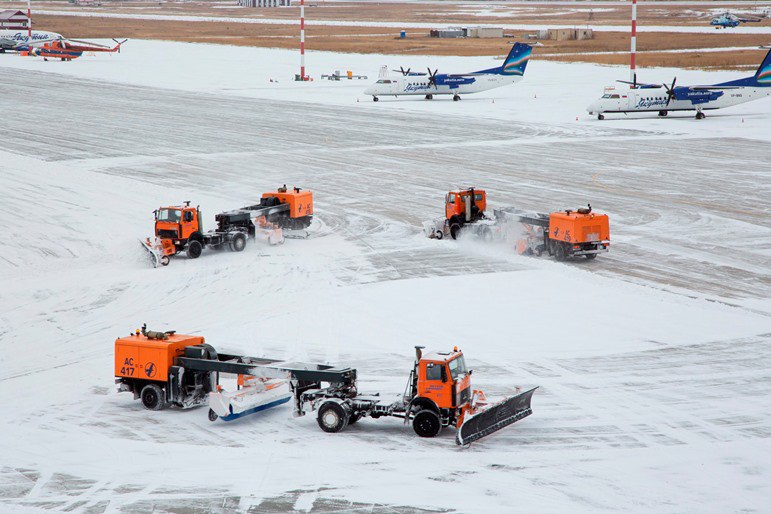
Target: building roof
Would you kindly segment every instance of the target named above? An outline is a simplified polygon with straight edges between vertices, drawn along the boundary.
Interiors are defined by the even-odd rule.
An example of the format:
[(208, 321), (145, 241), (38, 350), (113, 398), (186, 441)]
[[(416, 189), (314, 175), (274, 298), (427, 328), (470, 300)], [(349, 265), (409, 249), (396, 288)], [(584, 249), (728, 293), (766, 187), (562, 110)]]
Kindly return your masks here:
[(27, 20), (27, 15), (23, 11), (15, 10), (4, 10), (0, 12), (0, 21), (11, 20), (15, 21), (20, 20)]

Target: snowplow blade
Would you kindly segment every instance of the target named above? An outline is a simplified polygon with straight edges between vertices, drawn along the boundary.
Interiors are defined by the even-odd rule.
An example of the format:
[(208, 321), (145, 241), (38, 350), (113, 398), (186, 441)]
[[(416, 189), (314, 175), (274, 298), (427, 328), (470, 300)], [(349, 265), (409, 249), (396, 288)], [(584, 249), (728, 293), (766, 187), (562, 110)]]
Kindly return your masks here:
[(537, 387), (530, 390), (500, 402), (465, 420), (457, 432), (456, 441), (457, 445), (465, 445), (487, 436), (532, 414), (531, 403), (532, 396)]

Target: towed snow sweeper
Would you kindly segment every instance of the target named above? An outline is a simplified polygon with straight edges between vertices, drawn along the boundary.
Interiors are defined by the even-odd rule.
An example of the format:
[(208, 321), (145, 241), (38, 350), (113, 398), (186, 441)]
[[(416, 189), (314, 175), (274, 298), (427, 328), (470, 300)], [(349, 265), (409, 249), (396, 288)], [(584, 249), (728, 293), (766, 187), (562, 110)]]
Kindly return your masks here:
[[(115, 377), (120, 391), (132, 392), (149, 410), (159, 410), (170, 404), (186, 408), (209, 403), (209, 420), (222, 419), (226, 421), (273, 407), (292, 400), (296, 417), (304, 415), (307, 408), (317, 411), (317, 423), (324, 432), (337, 433), (363, 418), (397, 417), (410, 424), (419, 437), (435, 437), (447, 426), (457, 427), (456, 443), (462, 445), (476, 441), (532, 414), (531, 399), (536, 387), (493, 404), (488, 402), (483, 392), (470, 388), (472, 371), (467, 369), (463, 354), (457, 347), (448, 352), (423, 353), (423, 347), (416, 347), (416, 355), (405, 393), (394, 399), (386, 399), (378, 394), (358, 394), (356, 369), (219, 353), (200, 336), (181, 335), (171, 331), (163, 332), (150, 331), (144, 328), (115, 341)], [(219, 384), (220, 374), (238, 375), (238, 392), (226, 392)]]

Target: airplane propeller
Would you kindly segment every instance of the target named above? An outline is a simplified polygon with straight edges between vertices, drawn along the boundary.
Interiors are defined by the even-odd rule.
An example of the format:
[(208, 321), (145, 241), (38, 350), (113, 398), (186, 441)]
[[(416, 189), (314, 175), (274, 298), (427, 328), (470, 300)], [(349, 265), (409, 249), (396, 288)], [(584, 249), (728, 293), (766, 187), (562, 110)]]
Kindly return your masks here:
[(438, 68), (432, 73), (429, 67), (428, 69), (429, 82), (429, 86), (433, 85), (437, 90), (439, 88), (438, 87), (436, 83), (436, 75), (438, 72)]
[(401, 65), (399, 71), (405, 76), (409, 75), (411, 68), (408, 68), (406, 71)]
[(674, 92), (676, 81), (676, 76), (673, 81), (671, 87), (666, 84), (662, 84), (665, 89), (666, 89), (668, 96), (666, 104), (667, 106), (670, 104), (671, 100), (675, 98), (675, 92)]

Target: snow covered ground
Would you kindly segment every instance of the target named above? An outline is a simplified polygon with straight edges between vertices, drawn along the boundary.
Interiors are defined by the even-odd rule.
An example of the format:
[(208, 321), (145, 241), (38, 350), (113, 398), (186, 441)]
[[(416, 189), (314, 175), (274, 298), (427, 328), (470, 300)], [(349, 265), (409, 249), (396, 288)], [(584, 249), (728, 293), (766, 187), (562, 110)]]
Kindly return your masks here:
[[(309, 53), (312, 83), (293, 83), (298, 56), (286, 51), (130, 40), (121, 55), (92, 56), (68, 64), (1, 55), (3, 136), (0, 146), (0, 223), (6, 229), (0, 261), (0, 406), (0, 511), (128, 511), (377, 512), (597, 512), (762, 512), (768, 508), (770, 467), (771, 261), (771, 149), (771, 100), (761, 100), (695, 120), (689, 115), (594, 120), (583, 111), (608, 82), (627, 75), (621, 68), (533, 61), (522, 83), (455, 101), (386, 99), (376, 104), (360, 93), (368, 82), (322, 82), (317, 76), (342, 68), (375, 78), (381, 63), (464, 72), (490, 66), (491, 58), (369, 56)], [(360, 389), (398, 395), (404, 390), (415, 344), (441, 350), (456, 344), (465, 351), (476, 385), (495, 397), (538, 384), (532, 416), (467, 448), (455, 447), (453, 429), (434, 440), (421, 440), (398, 420), (364, 420), (340, 434), (323, 434), (312, 415), (294, 420), (288, 407), (228, 424), (208, 422), (205, 410), (147, 412), (128, 395), (113, 391), (112, 342), (145, 322), (152, 328), (202, 334), (215, 348), (254, 355), (346, 365), (359, 369)], [(441, 213), (443, 192), (464, 183), (486, 188), (493, 204), (547, 210), (591, 205), (611, 215), (612, 251), (591, 262), (561, 263), (517, 256), (507, 247), (424, 239), (419, 224)], [(252, 245), (242, 254), (205, 252), (199, 260), (175, 259), (167, 269), (149, 269), (136, 239), (152, 232), (152, 209), (185, 200), (201, 205), (207, 224), (219, 210), (240, 206), (284, 182), (314, 190), (317, 214), (310, 238), (275, 247)], [(738, 74), (657, 69), (642, 71), (645, 80), (712, 83)]]

